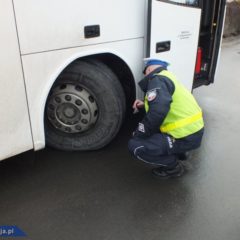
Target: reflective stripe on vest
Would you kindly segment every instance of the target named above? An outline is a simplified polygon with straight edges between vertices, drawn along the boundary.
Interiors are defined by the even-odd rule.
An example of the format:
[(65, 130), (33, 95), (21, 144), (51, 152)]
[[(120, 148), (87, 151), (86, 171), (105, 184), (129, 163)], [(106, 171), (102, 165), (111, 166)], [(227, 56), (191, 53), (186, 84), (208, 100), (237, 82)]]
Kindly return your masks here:
[(197, 121), (202, 119), (202, 112), (200, 112), (196, 114), (187, 118), (180, 120), (174, 123), (170, 123), (170, 124), (163, 126), (160, 127), (161, 132), (166, 133), (175, 129), (180, 128)]
[[(202, 112), (196, 101), (190, 92), (177, 80), (173, 74), (168, 71), (164, 70), (159, 73), (155, 75), (157, 75), (166, 77), (173, 82), (174, 86), (175, 86), (175, 90), (172, 96), (173, 101), (170, 106), (170, 109), (161, 126), (160, 127), (160, 131), (168, 134), (176, 138), (182, 138), (194, 133), (202, 129), (204, 125), (202, 116)], [(145, 96), (145, 109), (147, 113), (149, 109), (148, 101)]]

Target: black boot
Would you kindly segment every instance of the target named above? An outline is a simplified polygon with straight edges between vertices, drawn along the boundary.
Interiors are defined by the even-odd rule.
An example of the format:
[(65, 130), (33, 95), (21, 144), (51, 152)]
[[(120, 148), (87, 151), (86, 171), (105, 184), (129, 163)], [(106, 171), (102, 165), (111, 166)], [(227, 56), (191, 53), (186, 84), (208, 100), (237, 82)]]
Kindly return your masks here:
[(183, 152), (178, 154), (177, 153), (177, 158), (182, 161), (187, 160), (189, 157), (189, 152)]
[(162, 167), (156, 168), (152, 170), (152, 173), (155, 177), (167, 179), (165, 178), (176, 178), (182, 176), (184, 172), (184, 170), (183, 166), (179, 163), (177, 163), (177, 164), (174, 168), (170, 168)]

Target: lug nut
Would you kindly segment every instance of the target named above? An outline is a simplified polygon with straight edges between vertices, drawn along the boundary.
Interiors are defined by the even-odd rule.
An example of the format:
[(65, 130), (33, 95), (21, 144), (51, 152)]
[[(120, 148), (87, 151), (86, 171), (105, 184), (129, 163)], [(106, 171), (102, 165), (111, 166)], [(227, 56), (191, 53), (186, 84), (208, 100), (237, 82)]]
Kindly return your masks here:
[(82, 101), (78, 99), (78, 100), (75, 101), (76, 105), (81, 106), (82, 105)]
[(81, 113), (85, 115), (88, 114), (88, 110), (86, 109), (84, 109), (80, 112), (83, 112)]
[(66, 126), (65, 131), (70, 132), (71, 132), (71, 128), (67, 127)]
[(76, 128), (76, 130), (81, 131), (82, 129), (80, 125), (78, 125), (74, 128)]
[(56, 126), (57, 128), (61, 128), (63, 126), (58, 122), (57, 121)]
[(84, 124), (87, 124), (89, 122), (85, 119), (83, 119), (80, 121)]
[(65, 98), (66, 101), (71, 101), (71, 99), (72, 99), (70, 95), (66, 95)]
[(83, 88), (77, 85), (75, 88), (77, 91), (82, 91), (83, 89)]
[(92, 104), (94, 102), (94, 98), (91, 96), (89, 96), (89, 100)]
[(55, 97), (55, 101), (58, 103), (62, 102), (61, 101), (61, 98), (59, 97)]

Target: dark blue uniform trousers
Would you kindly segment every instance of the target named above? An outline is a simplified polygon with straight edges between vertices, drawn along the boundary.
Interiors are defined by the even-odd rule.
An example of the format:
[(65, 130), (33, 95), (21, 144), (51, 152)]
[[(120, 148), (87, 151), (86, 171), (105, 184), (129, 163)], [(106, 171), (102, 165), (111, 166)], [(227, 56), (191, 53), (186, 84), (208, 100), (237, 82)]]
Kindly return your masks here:
[(145, 138), (135, 137), (129, 140), (128, 146), (129, 150), (134, 157), (148, 164), (158, 166), (162, 166), (168, 168), (172, 168), (176, 166), (177, 162), (177, 155), (197, 148), (201, 145), (201, 142), (203, 134), (203, 128), (201, 130), (195, 133), (184, 138), (179, 139), (175, 139), (167, 134), (159, 133), (154, 134), (149, 137)]

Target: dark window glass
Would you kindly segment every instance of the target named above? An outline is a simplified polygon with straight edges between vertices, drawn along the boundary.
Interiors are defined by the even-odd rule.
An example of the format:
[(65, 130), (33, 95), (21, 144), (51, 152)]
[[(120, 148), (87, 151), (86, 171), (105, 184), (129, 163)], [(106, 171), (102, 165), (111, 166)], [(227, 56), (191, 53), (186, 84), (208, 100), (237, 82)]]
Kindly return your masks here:
[(186, 5), (193, 6), (198, 6), (199, 4), (199, 0), (169, 0), (169, 2), (172, 2)]

